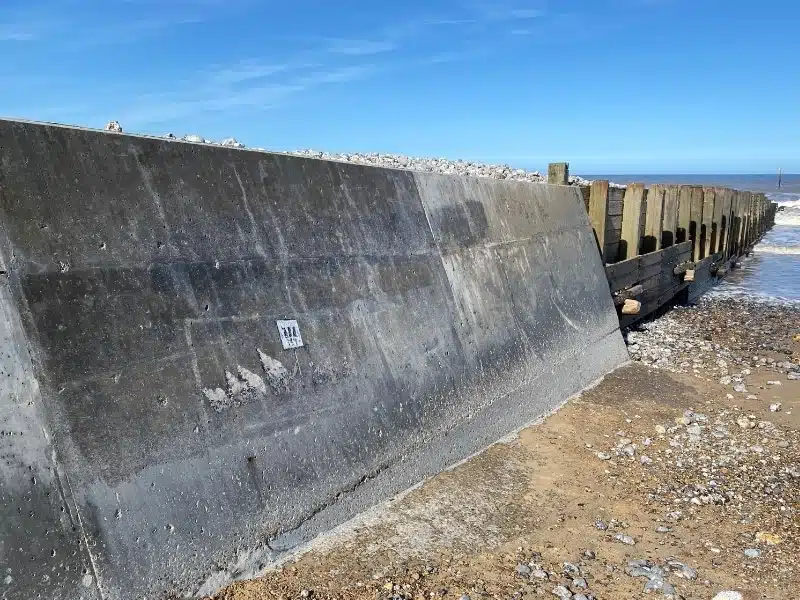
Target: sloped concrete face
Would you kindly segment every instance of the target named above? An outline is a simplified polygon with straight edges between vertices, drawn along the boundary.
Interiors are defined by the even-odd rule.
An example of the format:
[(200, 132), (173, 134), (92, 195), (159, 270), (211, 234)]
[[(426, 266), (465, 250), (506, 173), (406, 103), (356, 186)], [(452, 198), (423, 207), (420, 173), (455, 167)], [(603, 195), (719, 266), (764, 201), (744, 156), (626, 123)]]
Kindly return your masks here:
[[(162, 593), (205, 594), (235, 577), (251, 574), (305, 541), (524, 426), (627, 359), (596, 245), (577, 188), (448, 177), (28, 123), (0, 121), (0, 235), (3, 379), (0, 395), (0, 429), (26, 434), (2, 437), (0, 562), (13, 570), (0, 589), (3, 598), (138, 598)], [(276, 320), (296, 319), (305, 345), (284, 351)]]

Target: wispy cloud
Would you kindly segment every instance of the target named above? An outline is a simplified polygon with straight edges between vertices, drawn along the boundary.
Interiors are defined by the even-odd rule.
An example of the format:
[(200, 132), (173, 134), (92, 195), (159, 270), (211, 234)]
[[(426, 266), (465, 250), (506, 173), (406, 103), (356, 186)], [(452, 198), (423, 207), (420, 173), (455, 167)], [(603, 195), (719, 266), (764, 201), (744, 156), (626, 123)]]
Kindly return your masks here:
[(0, 42), (13, 42), (32, 41), (38, 39), (38, 35), (32, 31), (22, 26), (5, 24), (0, 24)]
[(347, 56), (363, 56), (389, 52), (398, 48), (397, 42), (388, 39), (372, 41), (368, 40), (335, 40), (328, 49), (331, 53)]

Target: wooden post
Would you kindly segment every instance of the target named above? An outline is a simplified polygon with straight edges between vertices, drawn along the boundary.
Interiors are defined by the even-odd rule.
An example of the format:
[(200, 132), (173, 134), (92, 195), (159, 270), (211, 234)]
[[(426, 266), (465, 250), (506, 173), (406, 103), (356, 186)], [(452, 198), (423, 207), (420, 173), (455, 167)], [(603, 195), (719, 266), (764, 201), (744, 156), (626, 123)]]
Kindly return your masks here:
[(733, 251), (736, 256), (742, 256), (742, 237), (744, 230), (744, 192), (737, 191), (736, 193), (735, 226), (733, 234), (731, 237), (731, 242), (733, 242)]
[(641, 212), (645, 191), (643, 184), (633, 183), (628, 186), (625, 193), (623, 207), (622, 230), (619, 251), (619, 259), (620, 261), (629, 259), (639, 255), (641, 232)]
[(665, 248), (674, 245), (676, 242), (678, 227), (679, 201), (679, 186), (671, 185), (666, 187), (664, 198), (661, 247)]
[(661, 248), (663, 209), (665, 193), (665, 189), (663, 185), (652, 185), (648, 191), (646, 198), (646, 205), (645, 228), (644, 237), (641, 244), (641, 253), (644, 254), (656, 251)]
[(714, 202), (712, 220), (710, 254), (714, 254), (720, 251), (720, 240), (722, 236), (722, 222), (725, 199), (725, 193), (724, 188), (718, 187), (714, 187)]
[(588, 212), (590, 221), (594, 230), (601, 256), (605, 260), (606, 229), (608, 212), (609, 188), (609, 181), (597, 180), (591, 183), (590, 191)]
[(697, 262), (701, 259), (701, 242), (700, 238), (703, 212), (703, 189), (699, 186), (691, 186), (691, 220), (689, 230), (689, 238), (692, 243), (692, 256), (694, 261)]
[(740, 211), (740, 231), (738, 236), (739, 250), (739, 255), (743, 254), (747, 245), (747, 234), (749, 224), (748, 219), (748, 212), (750, 192), (742, 192)]
[(711, 250), (713, 219), (715, 199), (715, 193), (713, 188), (703, 188), (703, 203), (702, 222), (700, 230), (701, 252), (701, 259), (712, 254)]
[(681, 243), (690, 240), (691, 214), (691, 208), (692, 190), (691, 186), (685, 185), (680, 185), (679, 190), (678, 217), (678, 225), (676, 237), (676, 243)]
[(730, 236), (732, 225), (732, 202), (734, 191), (728, 188), (721, 188), (718, 193), (718, 199), (721, 198), (720, 207), (720, 212), (719, 231), (717, 251), (723, 254), (724, 258), (729, 256)]
[(568, 185), (569, 181), (569, 167), (568, 163), (552, 163), (548, 165), (548, 184), (563, 185)]

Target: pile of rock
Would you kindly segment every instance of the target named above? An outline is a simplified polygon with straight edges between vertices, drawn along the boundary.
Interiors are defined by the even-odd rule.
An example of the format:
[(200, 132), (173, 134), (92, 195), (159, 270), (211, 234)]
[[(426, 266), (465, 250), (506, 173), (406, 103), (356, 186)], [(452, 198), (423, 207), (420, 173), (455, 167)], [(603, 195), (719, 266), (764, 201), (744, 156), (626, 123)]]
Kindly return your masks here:
[(777, 373), (770, 385), (777, 386), (782, 385), (781, 379), (792, 380), (800, 378), (800, 362), (794, 359), (784, 334), (793, 322), (800, 326), (796, 307), (775, 305), (736, 299), (704, 298), (694, 307), (678, 307), (665, 315), (625, 332), (625, 338), (632, 359), (652, 367), (679, 373), (688, 373), (732, 387), (732, 392), (751, 396), (744, 381), (756, 368)]
[(545, 182), (546, 178), (537, 171), (528, 171), (524, 169), (516, 169), (506, 164), (486, 164), (474, 161), (456, 160), (441, 158), (428, 158), (412, 157), (401, 155), (377, 153), (328, 153), (308, 149), (289, 152), (289, 154), (320, 159), (408, 170), (476, 177), (484, 177), (496, 179), (540, 183)]

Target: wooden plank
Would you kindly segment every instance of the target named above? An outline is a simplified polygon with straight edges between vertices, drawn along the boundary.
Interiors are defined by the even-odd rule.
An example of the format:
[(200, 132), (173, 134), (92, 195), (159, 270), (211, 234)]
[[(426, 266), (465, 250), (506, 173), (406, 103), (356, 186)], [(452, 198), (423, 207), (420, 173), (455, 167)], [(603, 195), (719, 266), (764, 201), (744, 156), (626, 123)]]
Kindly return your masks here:
[(660, 263), (664, 251), (657, 251), (651, 253), (640, 255), (640, 264), (642, 267)]
[(602, 180), (593, 181), (590, 187), (588, 212), (590, 221), (594, 230), (595, 236), (602, 254), (605, 250), (605, 239), (607, 223), (609, 187), (609, 182)]
[(679, 192), (679, 186), (671, 185), (666, 187), (664, 199), (662, 230), (661, 247), (669, 247), (676, 243), (677, 230), (678, 226)]
[(741, 217), (742, 192), (736, 190), (732, 200), (732, 206), (731, 210), (732, 214), (732, 219), (729, 246), (729, 254), (732, 256), (738, 256), (740, 253), (740, 245), (739, 240), (742, 226)]
[[(608, 212), (609, 216), (621, 216), (623, 211), (623, 201), (619, 200), (617, 201), (609, 199), (608, 206)], [(613, 197), (609, 193), (609, 198)]]
[(731, 225), (731, 206), (733, 194), (733, 190), (726, 188), (719, 188), (717, 198), (719, 201), (719, 230), (718, 243), (715, 251), (723, 253), (727, 257)]
[(606, 245), (619, 242), (621, 235), (621, 228), (606, 231)]
[(725, 190), (721, 187), (714, 187), (714, 202), (712, 220), (711, 240), (710, 249), (710, 253), (714, 253), (719, 250), (720, 240), (722, 236), (722, 222), (723, 210), (725, 202)]
[(641, 246), (641, 251), (643, 254), (656, 251), (661, 248), (661, 239), (664, 199), (666, 188), (662, 185), (654, 184), (649, 189), (646, 198), (645, 230)]
[(693, 258), (699, 261), (701, 252), (700, 243), (700, 231), (702, 222), (703, 208), (703, 192), (702, 187), (696, 186), (691, 186), (691, 212), (688, 239), (692, 240), (693, 254)]
[(639, 282), (652, 277), (658, 276), (661, 272), (661, 264), (660, 260), (654, 264), (648, 265), (640, 265), (639, 270)]
[(690, 239), (689, 234), (691, 219), (691, 208), (692, 190), (691, 186), (681, 185), (679, 189), (678, 222), (676, 238), (677, 243), (684, 242)]
[[(605, 249), (605, 256), (614, 257), (618, 256), (619, 252), (619, 242), (618, 240), (614, 242), (607, 242)], [(606, 263), (609, 264), (614, 264), (612, 263)]]
[(615, 292), (635, 284), (639, 277), (639, 257), (634, 258), (611, 265), (605, 266), (606, 275), (611, 291)]
[(703, 188), (703, 198), (702, 221), (700, 227), (700, 234), (701, 258), (712, 254), (713, 219), (715, 200), (715, 192), (714, 188)]
[(645, 189), (643, 184), (635, 183), (629, 185), (626, 190), (623, 209), (623, 214), (622, 231), (619, 252), (619, 260), (625, 260), (639, 255), (641, 224), (641, 212)]

